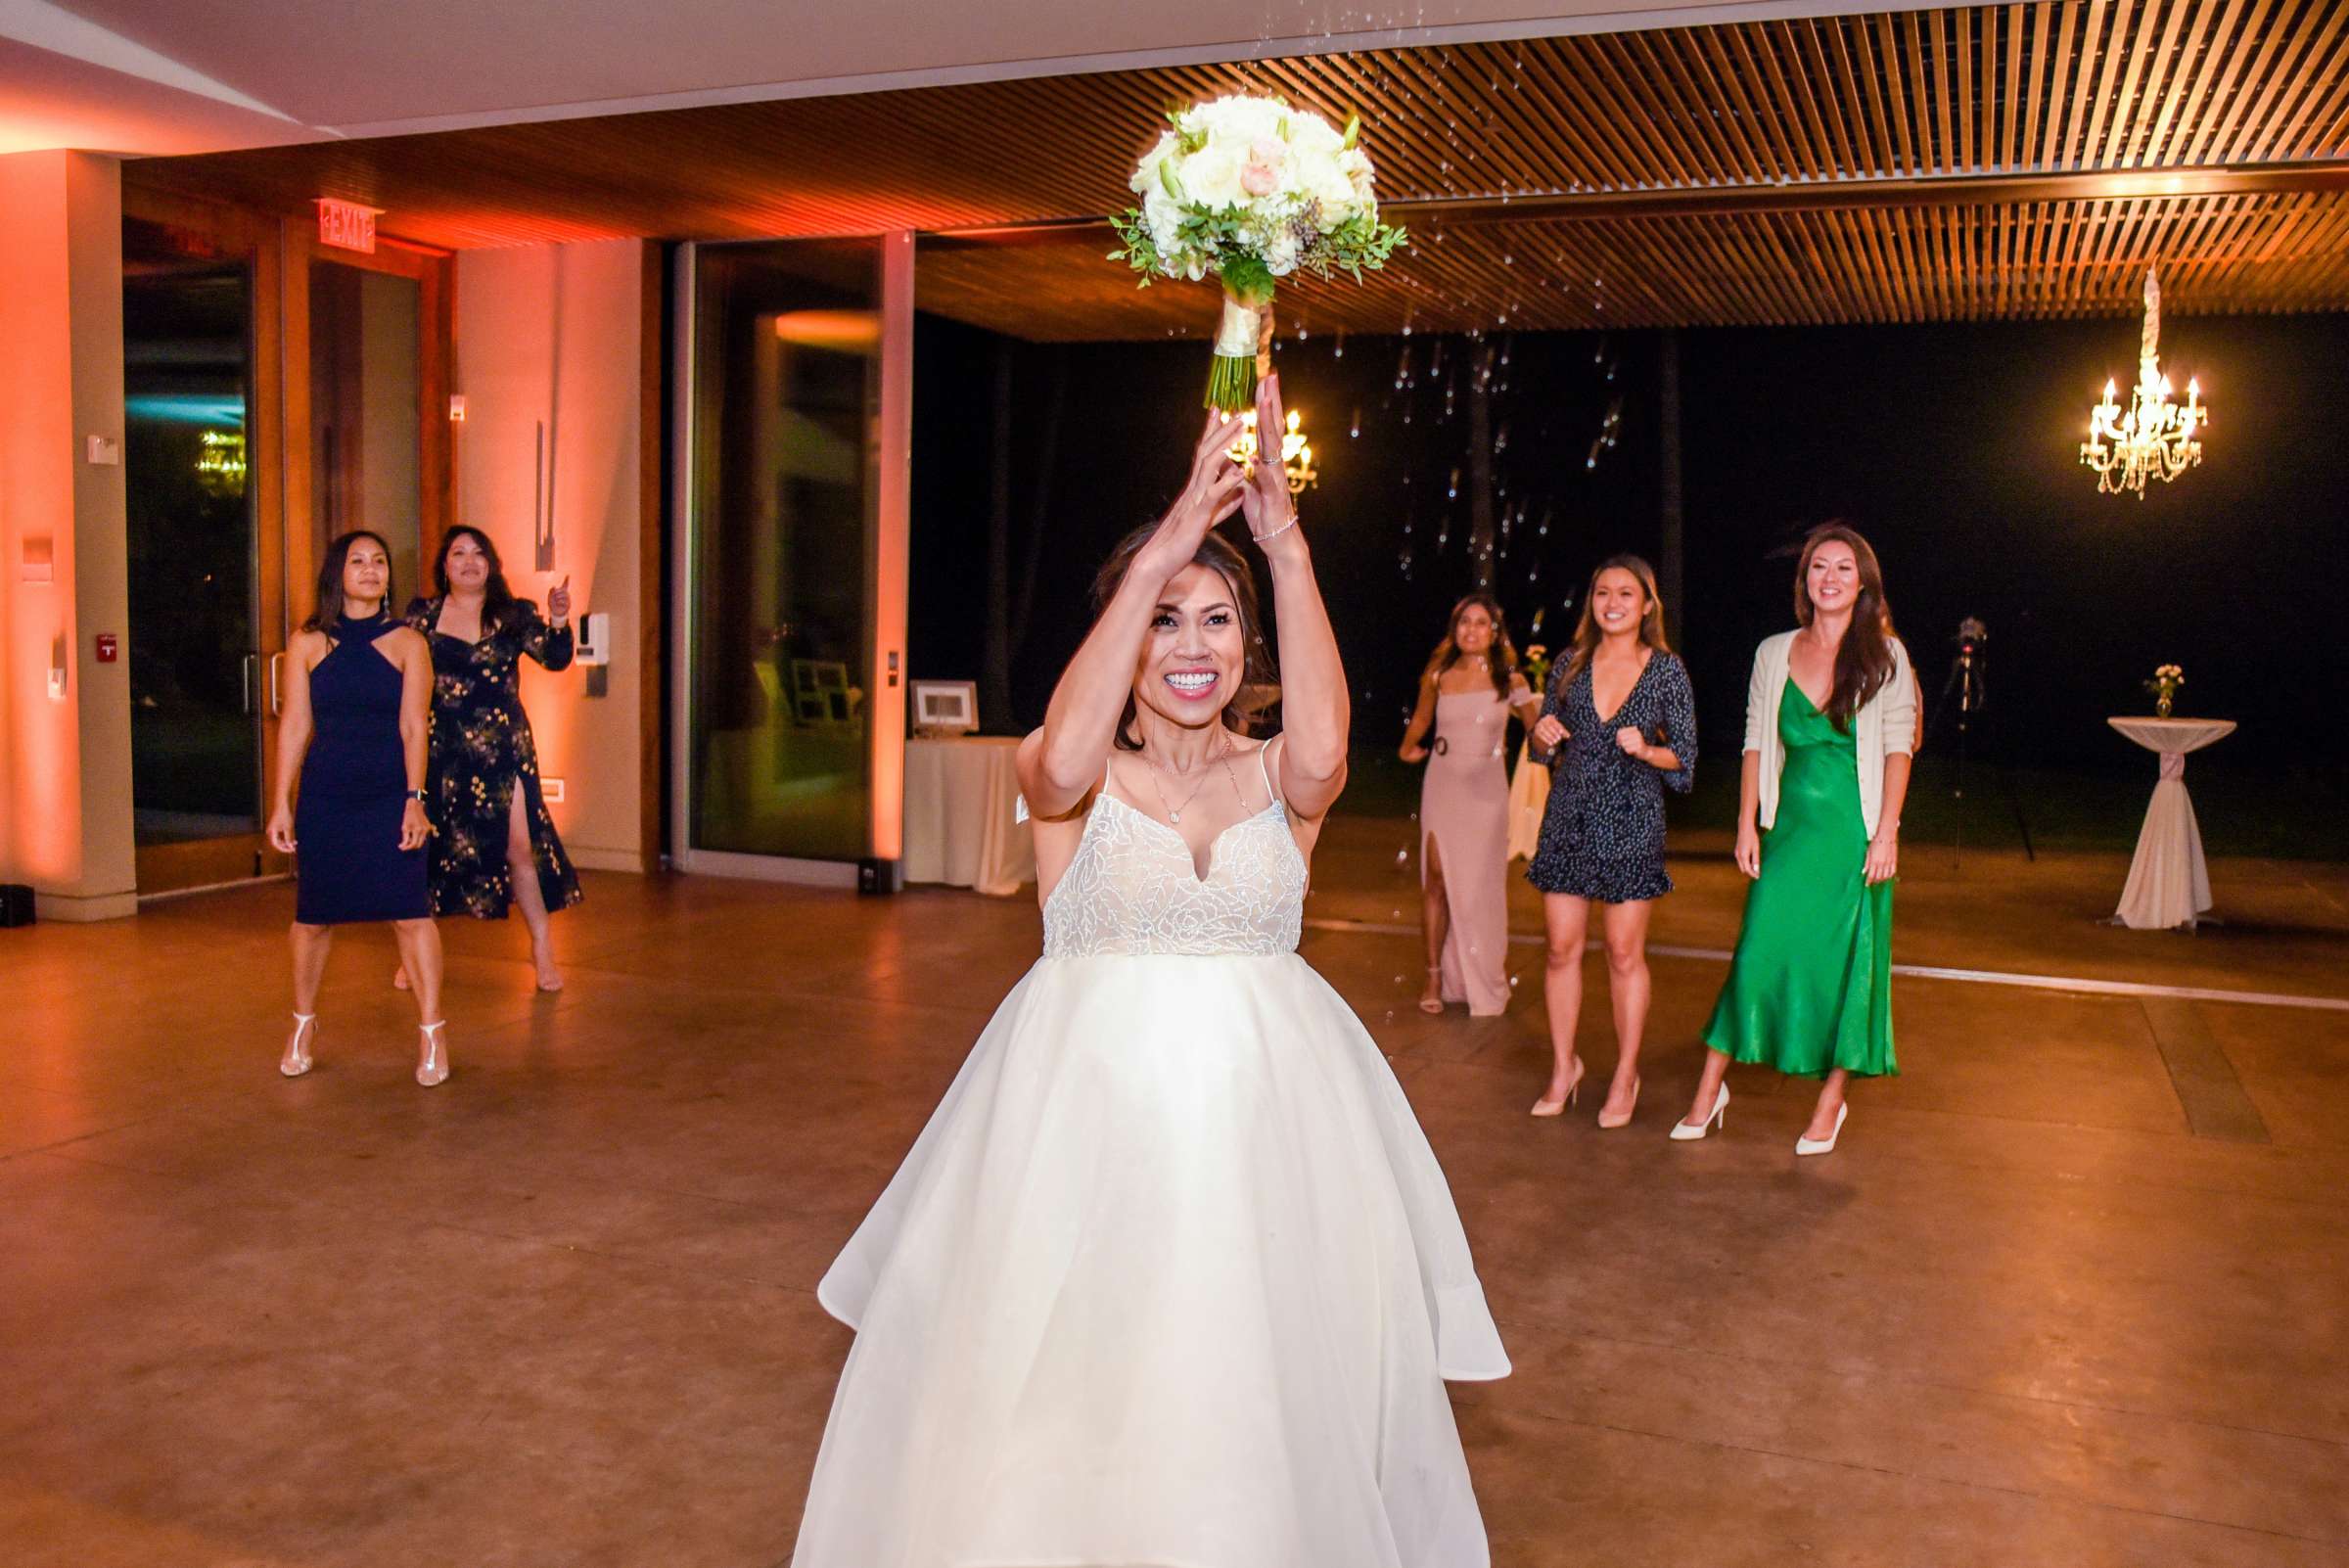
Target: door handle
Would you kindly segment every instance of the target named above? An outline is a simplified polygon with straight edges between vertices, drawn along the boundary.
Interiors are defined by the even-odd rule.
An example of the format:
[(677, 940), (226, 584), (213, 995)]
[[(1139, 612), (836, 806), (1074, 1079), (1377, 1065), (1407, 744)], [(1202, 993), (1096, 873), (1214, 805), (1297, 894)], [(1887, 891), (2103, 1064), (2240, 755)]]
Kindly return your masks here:
[(257, 675), (258, 653), (249, 652), (243, 657), (241, 678), (241, 702), (243, 715), (251, 716), (254, 707), (254, 691)]
[(279, 682), (279, 673), (281, 663), (286, 656), (283, 650), (269, 654), (268, 661), (269, 712), (272, 718), (282, 714), (282, 703)]

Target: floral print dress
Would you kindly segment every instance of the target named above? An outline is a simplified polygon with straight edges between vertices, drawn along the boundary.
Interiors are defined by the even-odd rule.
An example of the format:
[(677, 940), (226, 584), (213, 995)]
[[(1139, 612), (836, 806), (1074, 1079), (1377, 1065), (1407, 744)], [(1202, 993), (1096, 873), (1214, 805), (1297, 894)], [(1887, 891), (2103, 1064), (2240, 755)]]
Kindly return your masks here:
[(443, 600), (437, 597), (411, 602), (405, 620), (429, 639), (436, 674), (430, 755), (429, 809), (436, 831), (432, 844), (431, 886), (434, 914), (503, 919), (513, 897), (507, 854), (513, 792), (522, 788), (539, 889), (549, 912), (576, 904), (583, 897), (543, 800), (532, 734), (519, 698), (519, 663), (526, 654), (553, 672), (566, 669), (574, 658), (572, 629), (550, 627), (531, 601), (516, 599), (495, 628), (472, 644), (437, 630)]

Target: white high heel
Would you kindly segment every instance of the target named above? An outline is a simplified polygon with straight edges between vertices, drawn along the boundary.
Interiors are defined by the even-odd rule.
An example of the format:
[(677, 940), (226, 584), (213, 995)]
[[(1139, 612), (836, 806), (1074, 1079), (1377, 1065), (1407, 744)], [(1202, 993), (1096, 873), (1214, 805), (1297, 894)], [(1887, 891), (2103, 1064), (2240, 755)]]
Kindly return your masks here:
[(442, 1035), (446, 1025), (444, 1020), (420, 1026), (422, 1052), (415, 1075), (417, 1083), (424, 1086), (435, 1086), (448, 1079), (450, 1067)]
[(1848, 1112), (1848, 1101), (1838, 1105), (1834, 1126), (1827, 1137), (1823, 1139), (1813, 1139), (1807, 1136), (1799, 1136), (1794, 1150), (1798, 1156), (1814, 1156), (1831, 1153), (1835, 1148)]
[(312, 1069), (313, 1063), (310, 1047), (316, 1033), (316, 1015), (297, 1012), (293, 1014), (297, 1027), (281, 1057), (278, 1069), (284, 1077), (293, 1078), (304, 1075)]
[(1691, 1126), (1684, 1121), (1676, 1123), (1669, 1132), (1673, 1140), (1698, 1140), (1707, 1136), (1708, 1130), (1715, 1128), (1726, 1128), (1726, 1108), (1729, 1100), (1729, 1092), (1725, 1082), (1720, 1086), (1712, 1109), (1700, 1123)]

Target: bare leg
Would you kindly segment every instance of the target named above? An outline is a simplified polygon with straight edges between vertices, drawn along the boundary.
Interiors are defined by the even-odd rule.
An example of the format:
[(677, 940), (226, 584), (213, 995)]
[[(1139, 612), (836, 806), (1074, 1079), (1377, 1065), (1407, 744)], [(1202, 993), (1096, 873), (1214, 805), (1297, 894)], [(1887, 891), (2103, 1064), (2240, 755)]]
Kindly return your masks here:
[(429, 918), (394, 921), (394, 933), (401, 956), (403, 970), (411, 977), (423, 1032), (418, 1072), (419, 1083), (436, 1084), (446, 1077), (446, 1047), (440, 1027), (443, 1021), (440, 995), (443, 974), (443, 954), (437, 924)]
[(1834, 1135), (1838, 1111), (1844, 1105), (1849, 1077), (1848, 1070), (1836, 1068), (1827, 1075), (1815, 1106), (1814, 1114), (1804, 1135), (1814, 1140), (1822, 1140)]
[(1619, 1126), (1630, 1122), (1639, 1088), (1638, 1058), (1650, 1002), (1651, 981), (1645, 954), (1645, 942), (1652, 903), (1644, 900), (1602, 906), (1602, 920), (1609, 970), (1612, 1012), (1619, 1047), (1618, 1060), (1600, 1118), (1602, 1125)]
[(291, 926), (291, 940), (293, 948), (295, 1011), (304, 1014), (313, 1014), (332, 945), (333, 927), (323, 925), (308, 925), (297, 922)]
[(1438, 843), (1433, 834), (1423, 834), (1423, 881), (1422, 913), (1427, 964), (1426, 984), (1419, 1004), (1422, 1011), (1432, 1014), (1443, 1012), (1441, 968), (1444, 948), (1451, 931), (1448, 895)]
[(293, 960), (295, 1026), (281, 1056), (280, 1071), (290, 1077), (309, 1071), (317, 999), (332, 945), (332, 927), (296, 922), (289, 927)]
[(1582, 994), (1582, 961), (1588, 927), (1589, 900), (1569, 895), (1544, 894), (1543, 904), (1546, 938), (1544, 997), (1553, 1055), (1553, 1072), (1537, 1109), (1561, 1104), (1578, 1085), (1584, 1070), (1575, 1050)]
[(509, 881), (513, 898), (530, 932), (538, 990), (554, 992), (563, 989), (564, 980), (556, 963), (551, 943), (549, 912), (545, 904), (529, 829), (525, 793), (519, 780), (511, 798), (507, 853)]
[(1699, 1084), (1689, 1113), (1683, 1120), (1683, 1125), (1694, 1127), (1704, 1125), (1711, 1115), (1730, 1062), (1728, 1055), (1716, 1049), (1708, 1048)]
[(394, 933), (404, 972), (410, 976), (421, 1022), (430, 1023), (441, 1020), (441, 991), (443, 980), (443, 953), (437, 923), (430, 918), (393, 921)]

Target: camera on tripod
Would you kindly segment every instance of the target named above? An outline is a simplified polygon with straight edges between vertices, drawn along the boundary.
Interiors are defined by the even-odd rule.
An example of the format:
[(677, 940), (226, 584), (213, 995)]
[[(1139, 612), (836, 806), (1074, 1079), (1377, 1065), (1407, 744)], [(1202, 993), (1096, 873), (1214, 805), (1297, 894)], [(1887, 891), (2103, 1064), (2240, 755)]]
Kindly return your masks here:
[(1979, 618), (1968, 616), (1962, 620), (1957, 633), (1950, 640), (1958, 649), (1943, 696), (1957, 693), (1961, 730), (1965, 716), (1981, 712), (1987, 699), (1983, 680), (1984, 652), (1988, 639), (1987, 626)]

